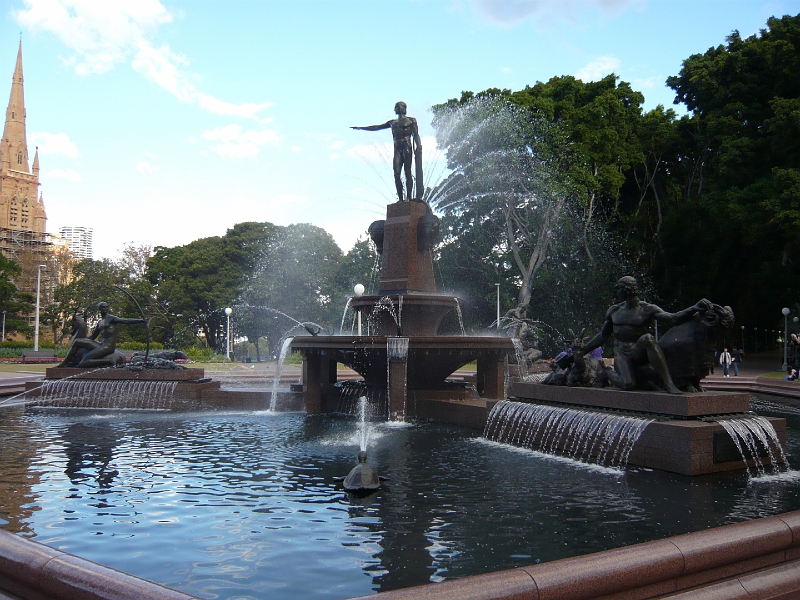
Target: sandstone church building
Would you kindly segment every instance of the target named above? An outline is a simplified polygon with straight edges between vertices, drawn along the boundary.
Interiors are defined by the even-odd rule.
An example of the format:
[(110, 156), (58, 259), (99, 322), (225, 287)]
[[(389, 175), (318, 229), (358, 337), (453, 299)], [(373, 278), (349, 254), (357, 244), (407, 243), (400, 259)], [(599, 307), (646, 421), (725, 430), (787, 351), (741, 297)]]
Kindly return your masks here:
[(26, 135), (26, 118), (22, 56), (22, 45), (20, 41), (0, 146), (0, 252), (7, 256), (16, 258), (26, 249), (36, 254), (48, 252), (52, 244), (45, 231), (47, 219), (42, 195), (39, 190), (39, 160), (37, 148), (31, 165), (29, 157)]

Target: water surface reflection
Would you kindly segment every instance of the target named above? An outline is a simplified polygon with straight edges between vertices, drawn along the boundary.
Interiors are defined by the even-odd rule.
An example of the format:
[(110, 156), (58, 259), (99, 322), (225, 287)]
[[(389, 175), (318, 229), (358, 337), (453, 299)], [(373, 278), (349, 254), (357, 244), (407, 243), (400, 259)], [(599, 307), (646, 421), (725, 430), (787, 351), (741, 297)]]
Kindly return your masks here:
[[(797, 480), (792, 476), (776, 482), (750, 483), (745, 473), (690, 478), (636, 468), (624, 472), (587, 466), (481, 440), (475, 431), (429, 423), (411, 427), (375, 426), (369, 462), (390, 479), (379, 494), (361, 500), (347, 496), (336, 483), (353, 466), (359, 442), (355, 420), (342, 417), (268, 413), (189, 415), (15, 409), (0, 411), (0, 434), (4, 450), (0, 457), (0, 526), (47, 544), (205, 598), (342, 598), (572, 556), (800, 508)], [(790, 415), (789, 453), (797, 455), (800, 416)]]

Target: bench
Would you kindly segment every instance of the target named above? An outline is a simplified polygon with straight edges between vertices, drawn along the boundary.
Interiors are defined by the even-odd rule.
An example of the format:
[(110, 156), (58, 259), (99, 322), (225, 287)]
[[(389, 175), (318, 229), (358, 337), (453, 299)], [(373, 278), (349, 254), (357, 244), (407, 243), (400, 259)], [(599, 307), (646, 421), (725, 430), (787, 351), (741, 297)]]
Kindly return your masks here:
[(40, 363), (57, 362), (61, 360), (56, 357), (56, 352), (53, 350), (41, 350), (37, 351), (31, 350), (24, 350), (22, 357), (22, 363)]

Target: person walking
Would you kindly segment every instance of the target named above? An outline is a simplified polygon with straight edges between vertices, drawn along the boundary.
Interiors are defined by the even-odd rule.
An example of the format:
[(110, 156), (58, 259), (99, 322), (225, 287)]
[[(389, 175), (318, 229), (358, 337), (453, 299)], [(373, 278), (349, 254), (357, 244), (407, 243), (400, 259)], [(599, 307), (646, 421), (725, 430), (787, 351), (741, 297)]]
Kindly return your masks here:
[(729, 377), (729, 369), (732, 362), (732, 356), (725, 347), (723, 351), (720, 355), (719, 360), (719, 364), (723, 367), (723, 371), (724, 377)]
[(743, 351), (738, 349), (734, 347), (731, 353), (732, 359), (732, 365), (735, 377), (739, 375), (739, 365), (742, 361)]

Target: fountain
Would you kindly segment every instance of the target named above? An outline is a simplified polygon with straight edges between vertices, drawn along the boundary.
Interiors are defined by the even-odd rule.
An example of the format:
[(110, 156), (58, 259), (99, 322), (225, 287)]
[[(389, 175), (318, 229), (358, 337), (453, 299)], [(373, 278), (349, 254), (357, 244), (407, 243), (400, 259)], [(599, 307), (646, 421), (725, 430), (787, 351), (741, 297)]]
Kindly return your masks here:
[[(436, 292), (431, 247), (438, 230), (438, 221), (424, 202), (395, 202), (388, 206), (386, 220), (373, 223), (370, 232), (382, 256), (380, 287), (377, 295), (363, 295), (349, 299), (349, 306), (360, 313), (369, 324), (369, 336), (338, 335), (295, 338), (291, 344), (292, 350), (303, 354), (303, 376), (306, 411), (311, 414), (336, 411), (343, 389), (337, 385), (336, 364), (343, 363), (362, 375), (366, 388), (384, 390), (387, 397), (387, 415), (395, 421), (409, 417), (429, 417), (482, 428), (492, 403), (504, 398), (508, 355), (514, 351), (511, 340), (504, 336), (438, 335), (440, 325), (447, 314), (461, 310), (457, 298)], [(477, 361), (477, 389), (480, 397), (475, 399), (465, 385), (453, 385), (447, 380), (456, 370), (473, 361)]]
[[(411, 590), (408, 597), (502, 597), (541, 594), (562, 597), (617, 597), (639, 586), (651, 586), (642, 598), (737, 576), (797, 557), (796, 535), (800, 514), (737, 527), (731, 535), (707, 531), (694, 538), (687, 532), (799, 508), (791, 489), (763, 503), (747, 477), (723, 474), (692, 481), (647, 468), (619, 469), (628, 463), (688, 474), (752, 467), (763, 480), (768, 466), (784, 461), (785, 420), (751, 415), (747, 396), (733, 394), (686, 394), (547, 386), (527, 381), (513, 383), (506, 400), (506, 360), (514, 348), (509, 337), (437, 335), (444, 316), (459, 309), (457, 299), (436, 292), (429, 247), (434, 218), (423, 202), (390, 204), (381, 232), (383, 259), (379, 294), (350, 299), (350, 306), (368, 319), (369, 335), (292, 337), (283, 348), (302, 352), (306, 411), (314, 415), (359, 402), (358, 444), (392, 480), (374, 506), (350, 502), (330, 484), (353, 458), (340, 449), (353, 426), (349, 419), (251, 412), (266, 405), (225, 400), (224, 407), (247, 411), (188, 416), (175, 413), (174, 394), (198, 392), (197, 402), (177, 406), (182, 409), (204, 408), (219, 390), (200, 373), (176, 376), (110, 369), (51, 372), (37, 392), (43, 404), (109, 408), (109, 397), (120, 397), (120, 408), (172, 409), (169, 414), (105, 414), (16, 409), (0, 413), (0, 429), (9, 451), (0, 456), (0, 471), (10, 484), (8, 498), (0, 497), (0, 522), (8, 529), (204, 597), (343, 597), (505, 569), (514, 570), (453, 581), (433, 590)], [(21, 597), (48, 597), (40, 586), (61, 591), (73, 572), (92, 573), (92, 565), (50, 549), (32, 551), (30, 542), (4, 533), (0, 595), (7, 589)], [(411, 428), (380, 422), (383, 443), (370, 443), (367, 403), (395, 421), (420, 416), (485, 430), (484, 438), (429, 420)], [(132, 583), (95, 565), (94, 581), (125, 583), (128, 597), (168, 597), (169, 590), (137, 591)], [(459, 366), (477, 360), (477, 396), (448, 380)], [(336, 363), (352, 366), (364, 379), (363, 387), (337, 384)], [(153, 403), (128, 406), (125, 397), (140, 398), (146, 385)], [(28, 577), (35, 559), (43, 574)], [(645, 542), (647, 547), (618, 548)]]

